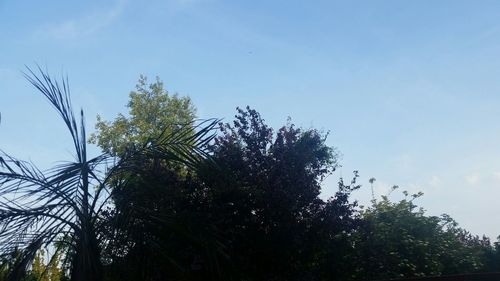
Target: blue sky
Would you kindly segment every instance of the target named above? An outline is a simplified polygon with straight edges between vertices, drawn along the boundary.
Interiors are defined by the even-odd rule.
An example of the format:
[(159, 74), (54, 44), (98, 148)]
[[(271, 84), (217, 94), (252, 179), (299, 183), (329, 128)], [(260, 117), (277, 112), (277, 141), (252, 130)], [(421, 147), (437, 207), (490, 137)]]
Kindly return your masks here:
[(420, 0), (416, 1), (240, 1), (198, 0), (136, 1), (24, 1), (0, 0), (0, 110), (2, 117), (0, 128), (0, 148), (21, 158), (30, 159), (44, 167), (58, 160), (71, 159), (71, 145), (63, 126), (46, 102), (27, 82), (20, 73), (25, 64), (33, 66), (35, 62), (47, 67), (53, 75), (69, 74), (74, 104), (86, 110), (88, 128), (92, 131), (96, 113), (109, 120), (126, 109), (124, 105), (140, 74), (160, 76), (170, 91), (191, 96), (201, 118), (218, 117), (230, 121), (237, 107), (249, 105), (258, 110), (271, 125), (280, 126), (289, 115), (297, 125), (331, 131), (329, 142), (342, 153), (341, 168), (325, 181), (323, 196), (333, 195), (339, 176), (349, 177), (352, 170), (359, 170), (364, 188), (353, 195), (366, 205), (370, 198), (369, 177), (376, 177), (375, 190), (377, 195), (386, 194), (390, 186), (397, 184), (404, 190), (426, 193), (418, 202), (432, 214), (448, 213), (467, 229), (477, 234), (486, 234), (494, 238), (500, 234), (500, 227), (492, 217), (500, 213), (500, 77), (500, 1)]

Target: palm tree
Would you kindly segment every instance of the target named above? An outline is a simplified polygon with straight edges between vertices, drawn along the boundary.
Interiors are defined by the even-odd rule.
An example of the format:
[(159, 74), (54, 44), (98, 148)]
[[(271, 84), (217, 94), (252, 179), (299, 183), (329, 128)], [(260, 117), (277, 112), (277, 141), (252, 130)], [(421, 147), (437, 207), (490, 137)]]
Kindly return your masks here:
[(103, 213), (106, 208), (111, 207), (114, 189), (110, 187), (110, 181), (116, 181), (121, 174), (130, 173), (141, 159), (161, 157), (167, 161), (180, 162), (188, 167), (193, 167), (207, 156), (204, 147), (213, 137), (212, 129), (216, 126), (218, 120), (209, 120), (201, 123), (193, 134), (193, 126), (187, 126), (187, 130), (179, 129), (170, 134), (151, 139), (140, 148), (125, 154), (120, 158), (105, 153), (90, 159), (87, 154), (86, 137), (83, 109), (77, 118), (72, 109), (68, 81), (65, 77), (59, 82), (53, 79), (38, 66), (39, 75), (28, 67), (25, 76), (29, 82), (45, 96), (63, 120), (71, 136), (75, 152), (75, 160), (62, 163), (50, 169), (42, 171), (30, 162), (20, 160), (0, 150), (0, 255), (5, 255), (15, 252), (20, 252), (10, 273), (9, 280), (20, 280), (34, 258), (38, 249), (56, 244), (65, 246), (56, 249), (63, 249), (70, 265), (70, 278), (74, 281), (101, 281), (103, 274), (101, 252), (107, 240), (103, 238), (104, 218)]

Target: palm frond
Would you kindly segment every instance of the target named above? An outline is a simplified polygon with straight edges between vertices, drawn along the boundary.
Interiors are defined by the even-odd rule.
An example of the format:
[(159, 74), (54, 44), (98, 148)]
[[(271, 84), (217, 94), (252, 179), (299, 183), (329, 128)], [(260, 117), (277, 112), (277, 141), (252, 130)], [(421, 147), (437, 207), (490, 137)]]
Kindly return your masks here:
[(72, 262), (72, 280), (98, 280), (100, 275), (100, 251), (109, 241), (103, 238), (101, 231), (105, 222), (101, 213), (106, 206), (112, 206), (111, 200), (116, 190), (110, 187), (110, 183), (119, 180), (126, 184), (127, 176), (143, 169), (144, 160), (155, 159), (179, 163), (188, 168), (195, 168), (209, 157), (206, 148), (215, 136), (215, 128), (220, 120), (213, 119), (178, 127), (174, 130), (165, 130), (161, 136), (149, 139), (147, 143), (119, 158), (109, 154), (104, 154), (91, 158), (87, 156), (85, 123), (83, 110), (79, 115), (77, 120), (72, 107), (68, 80), (65, 76), (58, 83), (37, 65), (35, 71), (28, 67), (24, 74), (27, 80), (46, 97), (62, 119), (70, 134), (76, 155), (74, 162), (62, 162), (47, 170), (42, 171), (33, 163), (20, 160), (0, 150), (0, 255), (19, 250), (21, 255), (11, 276), (12, 280), (20, 280), (22, 273), (32, 261), (38, 249), (63, 239), (68, 246), (68, 257)]
[[(73, 112), (69, 87), (69, 82), (67, 76), (61, 79), (62, 83), (60, 84), (57, 80), (53, 80), (47, 73), (47, 71), (43, 71), (38, 64), (37, 67), (39, 74), (37, 75), (30, 67), (26, 66), (27, 72), (23, 73), (26, 79), (43, 94), (60, 115), (67, 127), (72, 137), (72, 139), (79, 162), (83, 162), (83, 159), (85, 151), (85, 144), (84, 127), (81, 125), (79, 130), (76, 119)], [(83, 126), (83, 110), (81, 113), (82, 117), (81, 123)]]
[(156, 157), (183, 164), (191, 168), (196, 168), (200, 161), (210, 158), (207, 150), (207, 146), (215, 137), (215, 130), (220, 120), (218, 119), (206, 119), (208, 120), (203, 120), (197, 124), (191, 124), (180, 127), (175, 130), (169, 130), (165, 129), (159, 137), (151, 139), (146, 144), (144, 151), (151, 157)]
[[(34, 257), (34, 252), (43, 245), (47, 245), (70, 232), (75, 237), (80, 237), (85, 230), (81, 223), (90, 222), (93, 212), (89, 210), (88, 200), (93, 200), (94, 192), (88, 187), (96, 182), (99, 172), (92, 172), (93, 176), (89, 176), (89, 170), (97, 169), (107, 157), (96, 157), (87, 162), (86, 137), (83, 111), (80, 112), (80, 119), (78, 123), (72, 109), (68, 79), (63, 78), (61, 83), (53, 79), (37, 65), (38, 74), (28, 67), (25, 76), (29, 82), (45, 96), (61, 117), (70, 133), (76, 154), (76, 162), (65, 162), (43, 172), (32, 163), (19, 160), (0, 150), (0, 253), (6, 253), (18, 248), (23, 254), (22, 266), (27, 265)], [(17, 276), (14, 271), (12, 279)]]

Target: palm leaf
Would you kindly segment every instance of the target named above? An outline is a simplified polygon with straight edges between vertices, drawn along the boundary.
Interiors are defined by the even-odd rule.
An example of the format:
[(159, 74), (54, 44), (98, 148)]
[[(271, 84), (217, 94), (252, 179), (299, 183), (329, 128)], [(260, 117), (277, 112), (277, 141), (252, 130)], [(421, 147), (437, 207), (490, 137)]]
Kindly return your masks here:
[(31, 264), (37, 250), (54, 242), (64, 240), (68, 247), (67, 257), (72, 263), (72, 280), (100, 280), (102, 276), (101, 271), (100, 251), (110, 239), (103, 239), (102, 226), (105, 222), (101, 213), (105, 206), (112, 206), (111, 200), (115, 191), (109, 183), (123, 176), (123, 181), (131, 173), (138, 171), (147, 159), (162, 159), (169, 162), (177, 162), (189, 168), (194, 168), (209, 157), (206, 147), (215, 136), (214, 131), (218, 121), (213, 119), (183, 126), (167, 134), (167, 129), (160, 137), (152, 138), (138, 149), (131, 151), (120, 158), (107, 154), (103, 154), (93, 158), (87, 158), (86, 137), (83, 109), (77, 119), (72, 108), (68, 79), (64, 77), (59, 81), (53, 79), (38, 65), (35, 70), (27, 67), (24, 76), (49, 102), (61, 118), (71, 136), (76, 156), (74, 161), (62, 162), (50, 169), (43, 171), (31, 162), (22, 161), (0, 150), (0, 256), (18, 250), (22, 253), (9, 280), (20, 280), (24, 271)]

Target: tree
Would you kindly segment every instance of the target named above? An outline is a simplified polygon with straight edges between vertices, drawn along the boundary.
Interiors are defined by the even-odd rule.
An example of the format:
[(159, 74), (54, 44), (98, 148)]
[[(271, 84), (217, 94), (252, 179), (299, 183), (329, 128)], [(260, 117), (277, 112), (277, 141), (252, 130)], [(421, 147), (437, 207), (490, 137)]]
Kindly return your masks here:
[(11, 272), (13, 267), (14, 267), (14, 263), (18, 256), (18, 251), (14, 251), (14, 252), (0, 256), (0, 281), (7, 281), (10, 273)]
[(107, 272), (112, 280), (164, 280), (168, 279), (179, 280), (226, 280), (225, 268), (221, 265), (225, 262), (225, 241), (217, 236), (218, 231), (214, 222), (208, 219), (203, 207), (205, 200), (198, 192), (202, 189), (202, 185), (195, 175), (185, 176), (163, 166), (158, 169), (151, 163), (142, 166), (142, 170), (129, 177), (126, 185), (116, 186), (117, 190), (113, 198), (116, 207), (109, 213), (108, 225), (113, 232), (109, 233), (111, 244), (105, 249), (106, 257), (113, 261), (108, 268)]
[(28, 276), (26, 281), (32, 280), (37, 281), (60, 281), (63, 276), (63, 270), (61, 267), (61, 258), (60, 253), (55, 253), (47, 262), (46, 259), (47, 257), (44, 249), (40, 249), (36, 255), (32, 265), (32, 268)]
[(348, 257), (353, 248), (349, 237), (356, 227), (355, 204), (349, 202), (350, 192), (359, 187), (354, 180), (349, 184), (339, 183), (339, 191), (327, 201), (318, 198), (321, 180), (336, 167), (337, 153), (325, 144), (326, 136), (315, 130), (303, 130), (289, 124), (279, 129), (275, 134), (254, 109), (239, 110), (233, 125), (221, 124), (219, 134), (209, 148), (210, 157), (189, 174), (180, 174), (163, 166), (144, 165), (142, 171), (133, 174), (115, 195), (116, 208), (110, 214), (111, 229), (120, 229), (111, 239), (117, 243), (107, 250), (114, 261), (109, 270), (117, 280), (163, 280), (167, 278), (183, 280), (340, 280), (349, 274), (350, 263)]
[(276, 131), (266, 125), (258, 111), (248, 108), (239, 109), (233, 124), (221, 124), (221, 132), (211, 149), (219, 170), (210, 169), (199, 175), (206, 187), (203, 191), (207, 193), (204, 213), (223, 230), (223, 234), (237, 279), (250, 280), (330, 280), (341, 279), (349, 265), (345, 257), (351, 247), (347, 238), (354, 231), (356, 223), (354, 204), (349, 202), (350, 193), (358, 187), (354, 180), (351, 185), (346, 185), (341, 181), (336, 195), (327, 201), (320, 199), (321, 181), (337, 167), (337, 152), (326, 144), (326, 136), (314, 129), (306, 130), (300, 129), (289, 123)]
[(19, 250), (20, 254), (16, 259), (10, 274), (10, 280), (21, 280), (28, 267), (35, 258), (38, 250), (57, 242), (65, 244), (67, 249), (66, 256), (70, 263), (70, 278), (74, 281), (94, 281), (102, 280), (102, 250), (109, 241), (102, 238), (106, 222), (103, 214), (106, 207), (113, 207), (110, 199), (115, 191), (110, 188), (110, 179), (115, 183), (120, 181), (119, 174), (130, 175), (136, 167), (140, 166), (143, 159), (159, 158), (165, 161), (178, 161), (189, 167), (205, 156), (202, 146), (212, 138), (210, 134), (213, 124), (201, 127), (197, 133), (192, 133), (193, 126), (182, 127), (175, 131), (152, 138), (148, 138), (148, 142), (141, 145), (137, 145), (134, 150), (117, 157), (108, 152), (89, 159), (87, 152), (83, 109), (78, 121), (72, 110), (68, 81), (64, 79), (60, 82), (54, 81), (38, 67), (41, 74), (37, 75), (29, 68), (25, 78), (47, 98), (63, 120), (71, 136), (76, 155), (74, 162), (64, 162), (46, 171), (41, 171), (32, 163), (19, 160), (2, 151), (0, 157), (0, 254), (6, 255)]
[(475, 236), (460, 228), (452, 218), (446, 215), (438, 216), (426, 216), (425, 211), (413, 202), (423, 194), (421, 193), (411, 195), (404, 190), (405, 199), (398, 202), (391, 202), (387, 196), (382, 196), (382, 200), (372, 200), (373, 205), (361, 213), (361, 226), (353, 237), (357, 257), (354, 262), (358, 265), (355, 277), (360, 280), (387, 280), (397, 278), (404, 278), (477, 272), (484, 268), (485, 255), (490, 246), (489, 240)]
[(130, 99), (127, 105), (130, 117), (127, 117), (121, 114), (112, 122), (106, 121), (99, 115), (97, 117), (96, 132), (91, 135), (89, 142), (97, 145), (105, 152), (115, 155), (123, 155), (127, 147), (141, 145), (146, 142), (152, 137), (157, 137), (162, 134), (167, 134), (180, 127), (184, 128), (192, 124), (196, 114), (196, 110), (189, 97), (179, 97), (177, 94), (171, 95), (165, 90), (163, 82), (157, 77), (154, 83), (148, 84), (147, 78), (141, 75), (135, 90), (129, 93)]
[[(498, 238), (497, 236), (497, 241), (493, 243), (492, 247), (487, 247), (484, 252), (484, 267), (482, 271), (487, 272), (499, 272), (500, 270), (500, 235)], [(483, 236), (483, 240), (487, 240), (484, 238)]]

